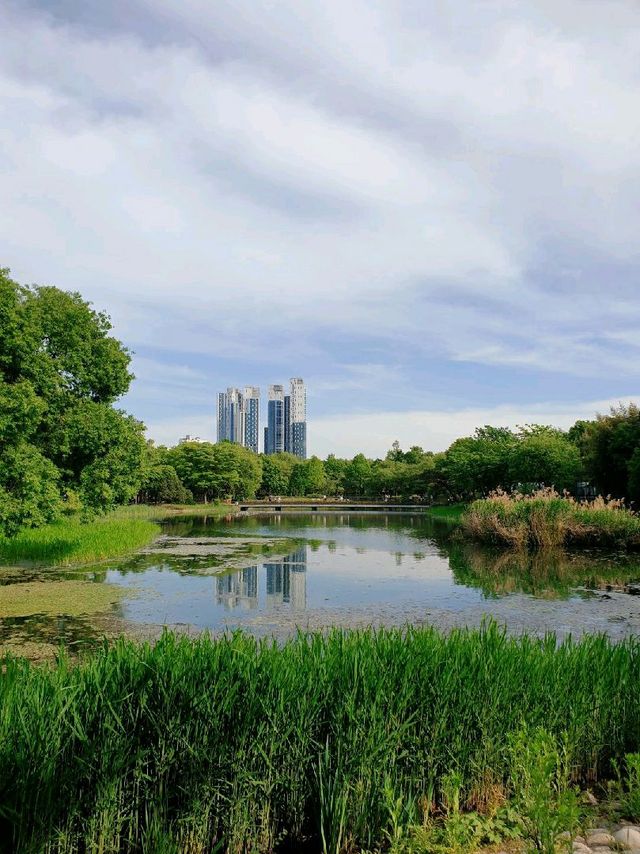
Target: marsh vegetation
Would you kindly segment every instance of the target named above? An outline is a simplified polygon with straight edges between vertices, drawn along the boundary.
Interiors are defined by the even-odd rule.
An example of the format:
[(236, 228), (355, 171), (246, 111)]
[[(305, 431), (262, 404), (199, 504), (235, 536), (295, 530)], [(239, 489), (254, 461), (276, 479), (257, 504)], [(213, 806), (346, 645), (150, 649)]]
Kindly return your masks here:
[(470, 504), (461, 517), (463, 529), (468, 535), (483, 541), (518, 548), (560, 548), (567, 546), (595, 545), (628, 548), (640, 548), (640, 516), (627, 508), (621, 500), (597, 498), (593, 500), (579, 502), (568, 495), (559, 495), (554, 489), (541, 489), (528, 494), (510, 493), (499, 490)]
[[(470, 810), (493, 821), (510, 799), (521, 794), (525, 751), (514, 746), (539, 742), (566, 785), (595, 786), (615, 777), (615, 763), (640, 747), (640, 645), (633, 639), (614, 645), (602, 636), (557, 644), (555, 637), (509, 639), (492, 624), (479, 631), (455, 631), (446, 637), (429, 628), (300, 635), (280, 646), (239, 633), (217, 639), (186, 640), (167, 634), (154, 646), (121, 641), (75, 666), (63, 658), (53, 667), (34, 667), (21, 660), (5, 659), (0, 678), (2, 713), (0, 720), (0, 837), (8, 851), (241, 851), (302, 850), (336, 852), (389, 848), (392, 836), (398, 845), (443, 812)], [(502, 811), (503, 829), (518, 826), (518, 818)], [(557, 792), (548, 779), (547, 798)]]

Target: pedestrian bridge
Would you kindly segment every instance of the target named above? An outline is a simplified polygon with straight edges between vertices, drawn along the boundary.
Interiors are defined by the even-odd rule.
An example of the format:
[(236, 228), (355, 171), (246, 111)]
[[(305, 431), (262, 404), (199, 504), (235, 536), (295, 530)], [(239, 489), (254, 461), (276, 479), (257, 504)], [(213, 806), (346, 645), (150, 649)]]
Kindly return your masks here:
[(239, 503), (239, 511), (246, 514), (270, 512), (283, 513), (343, 513), (347, 512), (362, 513), (404, 513), (424, 510), (427, 505), (421, 504), (360, 503), (351, 501), (333, 502), (326, 501), (303, 503), (292, 503), (272, 501), (270, 502)]

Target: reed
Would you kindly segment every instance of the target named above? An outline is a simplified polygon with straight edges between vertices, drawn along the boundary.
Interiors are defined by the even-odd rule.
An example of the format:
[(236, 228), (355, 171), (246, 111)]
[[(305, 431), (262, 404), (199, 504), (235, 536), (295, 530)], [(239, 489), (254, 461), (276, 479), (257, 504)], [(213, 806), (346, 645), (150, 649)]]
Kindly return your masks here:
[(379, 847), (392, 831), (389, 804), (402, 803), (413, 820), (434, 808), (453, 773), (459, 784), (461, 806), (488, 803), (511, 787), (509, 753), (514, 733), (541, 726), (566, 744), (574, 781), (592, 781), (612, 775), (612, 763), (640, 746), (640, 644), (636, 638), (616, 645), (601, 636), (557, 643), (555, 637), (512, 639), (491, 623), (477, 631), (459, 630), (445, 636), (431, 629), (382, 630), (299, 635), (281, 646), (238, 633), (228, 637), (188, 639), (166, 633), (155, 646), (122, 640), (77, 664), (62, 657), (54, 667), (34, 666), (21, 659), (5, 658), (0, 674), (0, 842), (10, 851), (166, 851), (181, 852), (354, 851)]
[(567, 495), (560, 495), (552, 489), (543, 489), (531, 494), (509, 493), (499, 490), (493, 493), (487, 498), (474, 501), (462, 516), (463, 530), (472, 537), (482, 541), (520, 548), (555, 548), (574, 545), (596, 545), (635, 548), (640, 547), (640, 516), (626, 508), (621, 500), (598, 498), (588, 502), (579, 502)]

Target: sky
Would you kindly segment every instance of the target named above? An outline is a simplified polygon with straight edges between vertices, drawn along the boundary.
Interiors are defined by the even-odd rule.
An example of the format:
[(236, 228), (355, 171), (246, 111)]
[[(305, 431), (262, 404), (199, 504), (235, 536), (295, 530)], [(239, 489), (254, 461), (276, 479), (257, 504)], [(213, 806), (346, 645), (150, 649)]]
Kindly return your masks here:
[(115, 333), (133, 352), (134, 381), (121, 406), (142, 420), (155, 441), (172, 444), (188, 433), (215, 440), (215, 393), (229, 386), (266, 385), (302, 375), (308, 385), (309, 453), (382, 456), (394, 440), (438, 451), (479, 425), (542, 422), (563, 427), (640, 393), (640, 3), (623, 0), (374, 0), (5, 0), (0, 6), (0, 261), (18, 281), (75, 290), (111, 315)]

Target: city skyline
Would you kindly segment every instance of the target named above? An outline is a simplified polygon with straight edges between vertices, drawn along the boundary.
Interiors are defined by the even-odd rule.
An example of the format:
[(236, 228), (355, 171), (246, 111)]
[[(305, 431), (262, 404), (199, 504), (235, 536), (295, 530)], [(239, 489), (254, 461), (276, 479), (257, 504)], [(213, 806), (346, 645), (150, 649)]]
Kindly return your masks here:
[[(306, 385), (301, 377), (294, 377), (289, 380), (289, 394), (285, 394), (285, 387), (281, 384), (269, 384), (262, 452), (266, 454), (288, 452), (302, 459), (307, 457)], [(218, 392), (216, 408), (216, 441), (233, 441), (259, 454), (260, 420), (260, 388), (256, 386), (245, 386), (243, 391), (230, 385), (225, 392)]]

